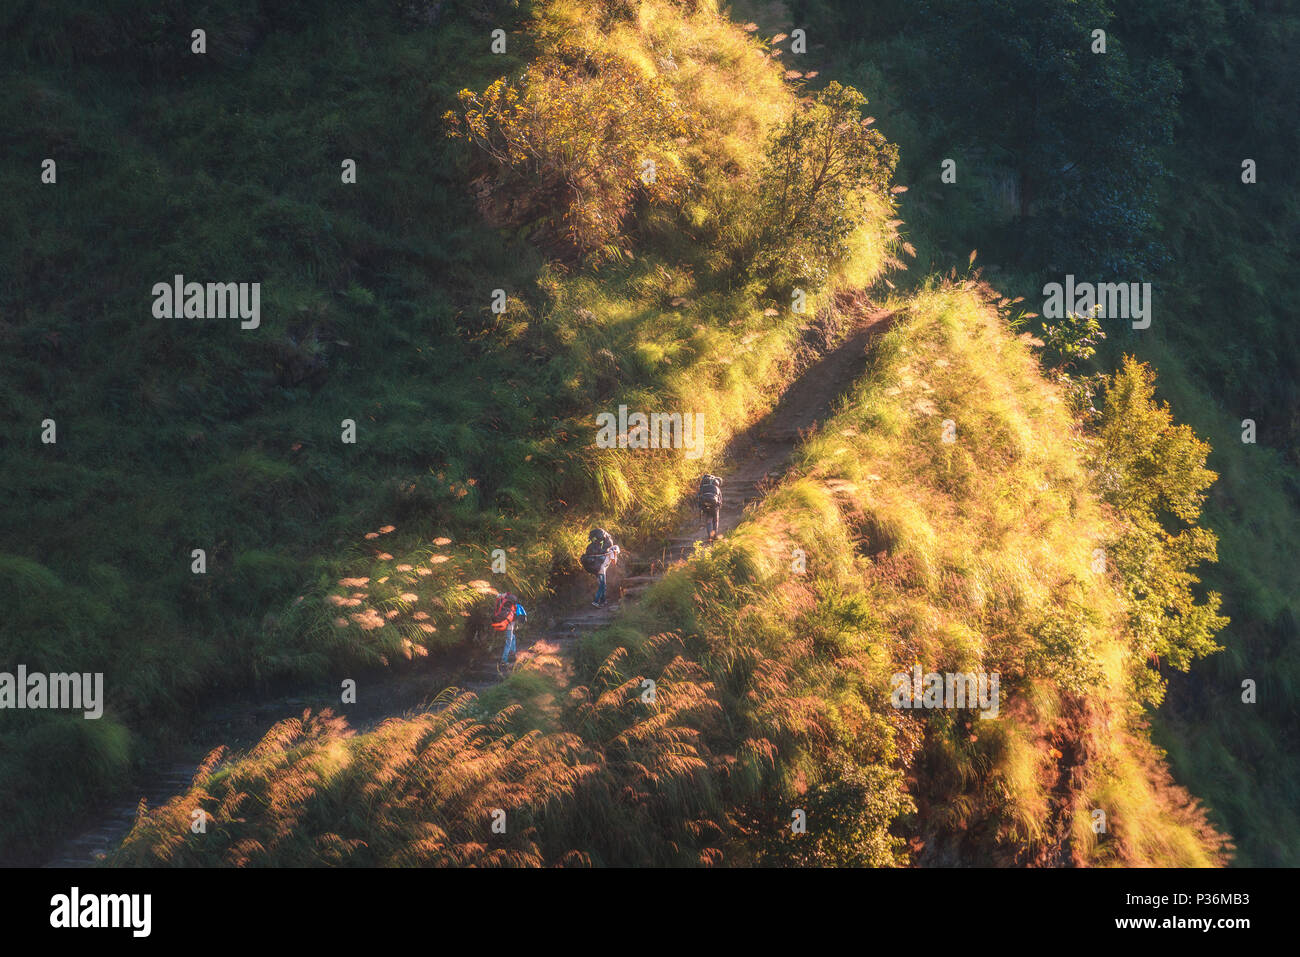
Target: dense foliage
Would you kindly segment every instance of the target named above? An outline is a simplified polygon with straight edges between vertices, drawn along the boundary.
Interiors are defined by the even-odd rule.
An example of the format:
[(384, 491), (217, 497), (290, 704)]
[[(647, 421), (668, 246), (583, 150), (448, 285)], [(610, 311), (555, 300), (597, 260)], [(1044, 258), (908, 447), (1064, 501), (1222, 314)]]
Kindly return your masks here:
[[(1165, 660), (1179, 671), (1187, 671), (1192, 660), (1220, 649), (1213, 637), (1229, 622), (1217, 613), (1222, 599), (1212, 592), (1200, 603), (1192, 588), (1200, 582), (1191, 571), (1198, 564), (1217, 560), (1215, 533), (1197, 526), (1206, 488), (1218, 477), (1204, 466), (1210, 448), (1185, 425), (1174, 425), (1168, 405), (1154, 401), (1154, 376), (1149, 368), (1128, 357), (1105, 388), (1095, 466), (1104, 499), (1117, 508), (1126, 521), (1123, 533), (1108, 549), (1128, 598), (1135, 653)], [(1142, 698), (1158, 705), (1164, 690), (1148, 670), (1139, 692)], [(1176, 534), (1165, 530), (1170, 521), (1180, 526)]]
[(464, 89), (459, 94), (462, 112), (445, 114), (451, 135), (469, 138), (490, 164), (479, 202), (494, 224), (527, 227), (535, 239), (552, 251), (571, 252), (596, 262), (617, 250), (624, 222), (639, 191), (650, 201), (666, 202), (681, 192), (685, 175), (672, 151), (676, 140), (685, 137), (690, 126), (701, 122), (677, 102), (670, 87), (655, 77), (646, 78), (617, 56), (565, 45), (530, 64), (518, 82), (495, 81), (480, 95)]

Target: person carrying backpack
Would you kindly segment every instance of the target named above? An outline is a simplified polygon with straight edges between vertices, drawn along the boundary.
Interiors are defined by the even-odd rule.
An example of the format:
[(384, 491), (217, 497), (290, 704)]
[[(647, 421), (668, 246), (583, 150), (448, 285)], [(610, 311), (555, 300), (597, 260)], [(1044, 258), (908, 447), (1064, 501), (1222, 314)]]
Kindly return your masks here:
[(713, 541), (717, 536), (722, 498), (722, 479), (707, 472), (701, 479), (697, 499), (697, 503), (704, 517), (708, 540)]
[(605, 605), (606, 575), (609, 568), (616, 563), (621, 550), (607, 531), (597, 527), (589, 533), (588, 547), (580, 559), (583, 569), (597, 577), (597, 590), (592, 604), (595, 608)]
[(506, 592), (501, 592), (495, 598), (491, 627), (496, 630), (505, 632), (506, 640), (501, 663), (506, 664), (515, 651), (515, 625), (518, 620), (526, 619), (527, 615), (526, 611), (513, 594)]

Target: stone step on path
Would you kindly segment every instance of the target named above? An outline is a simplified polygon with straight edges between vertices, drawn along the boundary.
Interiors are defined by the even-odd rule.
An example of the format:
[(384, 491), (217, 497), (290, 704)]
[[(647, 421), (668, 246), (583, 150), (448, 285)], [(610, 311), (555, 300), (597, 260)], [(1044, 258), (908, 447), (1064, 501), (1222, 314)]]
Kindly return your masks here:
[(660, 580), (661, 576), (653, 574), (638, 574), (627, 576), (619, 581), (616, 586), (621, 596), (625, 597), (631, 594), (639, 594)]

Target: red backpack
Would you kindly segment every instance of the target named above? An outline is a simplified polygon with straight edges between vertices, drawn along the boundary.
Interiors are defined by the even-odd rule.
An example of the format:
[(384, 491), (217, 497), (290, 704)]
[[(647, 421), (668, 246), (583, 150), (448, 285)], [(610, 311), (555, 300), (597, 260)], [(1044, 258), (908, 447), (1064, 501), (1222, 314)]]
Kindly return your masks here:
[(495, 602), (491, 626), (494, 630), (503, 631), (514, 621), (516, 613), (517, 599), (514, 595), (506, 593), (498, 596)]

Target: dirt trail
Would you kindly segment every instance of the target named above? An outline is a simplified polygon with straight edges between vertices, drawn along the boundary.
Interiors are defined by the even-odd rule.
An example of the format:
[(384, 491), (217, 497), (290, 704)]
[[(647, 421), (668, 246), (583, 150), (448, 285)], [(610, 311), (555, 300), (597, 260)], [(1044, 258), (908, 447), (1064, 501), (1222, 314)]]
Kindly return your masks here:
[[(425, 708), (441, 690), (452, 687), (477, 692), (493, 686), (514, 670), (536, 668), (567, 673), (579, 637), (612, 622), (626, 604), (634, 601), (673, 565), (687, 559), (704, 540), (704, 526), (691, 501), (682, 503), (684, 516), (675, 535), (655, 550), (627, 551), (609, 579), (609, 603), (598, 609), (587, 599), (573, 600), (569, 612), (546, 620), (543, 608), (530, 614), (530, 624), (519, 630), (517, 662), (506, 668), (499, 665), (501, 639), (485, 654), (480, 646), (472, 658), (413, 668), (402, 674), (383, 671), (357, 676), (358, 704), (339, 706), (337, 683), (289, 696), (235, 702), (210, 710), (189, 744), (147, 769), (127, 800), (116, 803), (46, 860), (45, 867), (84, 867), (96, 864), (129, 833), (141, 798), (153, 807), (188, 789), (195, 770), (205, 754), (220, 743), (236, 750), (256, 743), (273, 723), (304, 710), (330, 708), (346, 717), (359, 734), (373, 729), (385, 720)], [(895, 313), (879, 308), (860, 295), (842, 298), (838, 306), (855, 317), (847, 335), (804, 368), (771, 413), (731, 440), (718, 473), (724, 479), (724, 503), (718, 531), (722, 536), (740, 524), (746, 507), (762, 498), (767, 488), (784, 473), (802, 434), (825, 418), (837, 398), (865, 371), (870, 340), (887, 328)], [(583, 575), (584, 594), (594, 591), (594, 578)]]
[[(768, 486), (783, 475), (803, 433), (827, 417), (834, 402), (865, 370), (870, 340), (885, 329), (895, 313), (860, 303), (858, 320), (844, 340), (810, 364), (790, 386), (774, 410), (730, 442), (718, 475), (723, 478), (724, 503), (719, 522), (720, 537), (740, 524), (746, 507), (762, 498)], [(539, 667), (552, 672), (563, 671), (578, 638), (613, 621), (624, 607), (660, 579), (672, 564), (686, 560), (705, 540), (705, 528), (698, 512), (690, 501), (682, 505), (686, 514), (674, 534), (656, 553), (627, 554), (609, 577), (610, 602), (600, 609), (583, 602), (576, 611), (534, 635), (521, 634), (515, 669)], [(478, 692), (500, 681), (506, 671), (490, 662), (482, 662), (461, 687)], [(584, 575), (590, 592), (594, 592), (594, 578)]]

